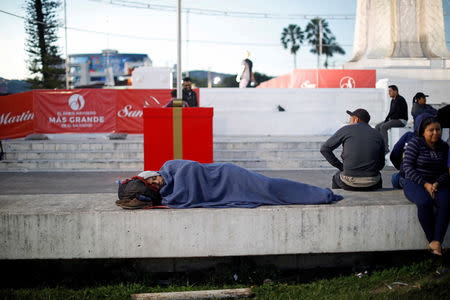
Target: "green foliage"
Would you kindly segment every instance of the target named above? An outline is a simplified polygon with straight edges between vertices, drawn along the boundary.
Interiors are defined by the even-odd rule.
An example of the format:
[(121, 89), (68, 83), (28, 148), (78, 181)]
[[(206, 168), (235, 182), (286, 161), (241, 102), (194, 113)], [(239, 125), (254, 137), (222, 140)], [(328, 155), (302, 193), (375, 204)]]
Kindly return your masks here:
[(312, 47), (310, 52), (319, 55), (320, 53), (320, 26), (322, 29), (322, 52), (326, 57), (324, 65), (326, 69), (328, 66), (328, 58), (333, 56), (335, 53), (345, 55), (345, 51), (337, 44), (336, 39), (331, 30), (328, 23), (325, 19), (313, 18), (307, 25), (305, 31), (308, 42)]
[(60, 55), (56, 43), (58, 39), (57, 32), (59, 24), (57, 19), (56, 12), (61, 4), (59, 1), (49, 0), (26, 0), (26, 9), (28, 16), (25, 29), (28, 36), (26, 42), (26, 50), (29, 54), (28, 65), (28, 69), (34, 76), (26, 81), (31, 84), (33, 88), (43, 88), (50, 89), (63, 87), (64, 82), (63, 75), (65, 73), (64, 62)]
[(302, 31), (300, 26), (293, 24), (289, 24), (288, 27), (284, 28), (283, 29), (280, 40), (284, 48), (286, 49), (290, 48), (290, 51), (293, 56), (294, 60), (294, 68), (296, 68), (296, 54), (300, 48), (303, 43), (304, 39), (304, 32)]

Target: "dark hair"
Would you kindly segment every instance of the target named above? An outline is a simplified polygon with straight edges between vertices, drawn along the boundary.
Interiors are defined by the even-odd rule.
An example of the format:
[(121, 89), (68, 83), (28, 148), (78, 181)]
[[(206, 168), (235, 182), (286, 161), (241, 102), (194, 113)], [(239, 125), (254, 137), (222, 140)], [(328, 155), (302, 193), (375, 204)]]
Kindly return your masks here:
[(183, 77), (183, 82), (190, 81), (188, 82), (192, 82), (190, 77), (185, 77), (184, 79)]
[(419, 136), (423, 136), (424, 133), (427, 126), (433, 123), (438, 123), (440, 126), (440, 123), (436, 117), (429, 117), (422, 120), (422, 121), (420, 125), (419, 132)]
[(177, 89), (173, 89), (172, 91), (171, 89), (171, 97), (177, 97)]
[(398, 87), (395, 85), (389, 85), (388, 88), (392, 88), (391, 89), (398, 92)]

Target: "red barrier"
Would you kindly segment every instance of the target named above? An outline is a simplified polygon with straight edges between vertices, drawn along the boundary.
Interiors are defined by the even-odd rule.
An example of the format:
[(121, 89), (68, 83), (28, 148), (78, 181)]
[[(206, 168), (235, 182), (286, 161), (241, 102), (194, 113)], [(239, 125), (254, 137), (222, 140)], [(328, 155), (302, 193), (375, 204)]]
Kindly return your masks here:
[(34, 120), (33, 97), (33, 91), (23, 93), (0, 97), (0, 139), (17, 138), (25, 136), (34, 132)]
[(114, 131), (115, 125), (115, 97), (116, 92), (113, 90), (93, 90), (86, 89), (82, 90), (73, 90), (41, 91), (35, 92), (34, 98), (36, 118), (35, 119), (35, 132), (40, 133), (56, 133), (75, 132), (79, 133), (106, 132), (110, 132)]
[[(144, 170), (159, 170), (166, 161), (174, 159), (173, 122), (173, 108), (144, 108)], [(204, 163), (213, 163), (213, 108), (182, 108), (182, 147), (183, 159), (192, 160)]]
[[(162, 107), (171, 100), (170, 89), (144, 90), (146, 89), (130, 90), (102, 89), (74, 89), (72, 90), (35, 90), (28, 92), (0, 97), (0, 139), (23, 137), (32, 133), (79, 133), (110, 132), (143, 133), (143, 107)], [(200, 91), (196, 90), (198, 96)]]
[(290, 74), (283, 75), (264, 82), (259, 85), (258, 88), (375, 88), (376, 80), (376, 70), (362, 70), (332, 69), (334, 70), (322, 69), (317, 70), (311, 69), (296, 69)]

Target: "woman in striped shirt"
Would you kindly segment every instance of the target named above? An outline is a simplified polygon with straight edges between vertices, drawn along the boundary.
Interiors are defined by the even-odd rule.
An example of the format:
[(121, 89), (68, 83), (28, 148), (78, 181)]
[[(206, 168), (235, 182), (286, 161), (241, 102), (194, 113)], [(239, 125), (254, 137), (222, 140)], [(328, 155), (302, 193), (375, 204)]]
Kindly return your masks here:
[(419, 135), (411, 139), (406, 148), (403, 163), (406, 181), (404, 187), (404, 193), (408, 200), (416, 204), (418, 211), (418, 217), (421, 225), (429, 242), (430, 251), (435, 255), (442, 255), (442, 249), (441, 244), (446, 233), (449, 220), (449, 211), (450, 207), (449, 192), (449, 172), (447, 166), (447, 162), (449, 147), (441, 138), (441, 126), (435, 117), (430, 117), (423, 120), (420, 126)]

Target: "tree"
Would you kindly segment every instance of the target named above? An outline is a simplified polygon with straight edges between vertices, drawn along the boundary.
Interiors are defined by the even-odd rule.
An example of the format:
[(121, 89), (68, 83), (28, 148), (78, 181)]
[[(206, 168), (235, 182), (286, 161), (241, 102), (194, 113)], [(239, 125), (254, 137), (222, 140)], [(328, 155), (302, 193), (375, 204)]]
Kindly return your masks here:
[(290, 48), (290, 51), (293, 56), (294, 60), (294, 68), (296, 68), (296, 54), (297, 52), (300, 48), (303, 43), (304, 39), (304, 34), (300, 26), (293, 24), (291, 24), (287, 26), (289, 27), (284, 28), (281, 34), (281, 42), (284, 48), (286, 49)]
[(63, 74), (65, 73), (64, 62), (60, 55), (56, 43), (58, 39), (57, 34), (59, 23), (56, 17), (56, 11), (61, 4), (58, 0), (26, 0), (26, 10), (28, 15), (27, 22), (25, 26), (26, 32), (28, 36), (26, 40), (26, 50), (29, 54), (28, 67), (29, 71), (35, 76), (27, 80), (32, 86), (32, 88), (45, 88), (49, 89), (60, 88), (64, 86)]
[(345, 50), (341, 48), (341, 46), (340, 45), (336, 43), (336, 39), (333, 35), (324, 40), (323, 50), (322, 51), (326, 58), (324, 65), (325, 68), (328, 68), (328, 58), (333, 56), (336, 53), (343, 55), (345, 54)]
[[(308, 42), (312, 47), (310, 52), (318, 55), (318, 68), (319, 66), (320, 43), (320, 33), (322, 28), (322, 47), (324, 43), (325, 45), (325, 41), (329, 39), (329, 35), (332, 35), (331, 31), (329, 28), (328, 22), (324, 19), (314, 18), (307, 24), (305, 31)], [(323, 53), (323, 46), (322, 51)]]

